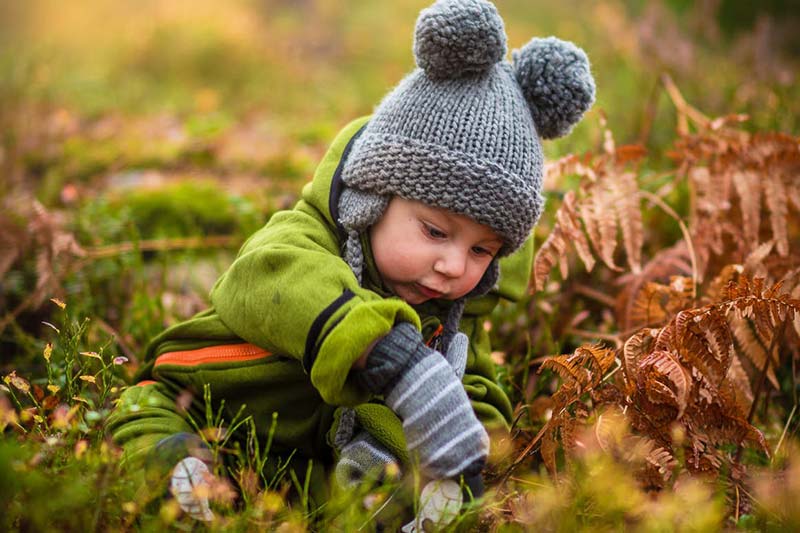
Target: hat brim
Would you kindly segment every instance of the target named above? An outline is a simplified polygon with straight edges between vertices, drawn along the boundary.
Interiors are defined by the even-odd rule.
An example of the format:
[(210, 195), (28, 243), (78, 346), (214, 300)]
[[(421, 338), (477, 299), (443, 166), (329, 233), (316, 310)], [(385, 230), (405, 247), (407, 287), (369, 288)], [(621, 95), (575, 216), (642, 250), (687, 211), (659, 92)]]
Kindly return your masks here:
[(477, 158), (472, 154), (450, 150), (439, 146), (396, 135), (364, 133), (355, 146), (346, 163), (342, 179), (349, 187), (381, 195), (396, 195), (462, 214), (490, 227), (502, 237), (506, 243), (501, 255), (511, 253), (522, 245), (539, 217), (543, 201), (538, 192), (541, 188), (541, 175), (520, 176), (510, 173), (495, 163)]

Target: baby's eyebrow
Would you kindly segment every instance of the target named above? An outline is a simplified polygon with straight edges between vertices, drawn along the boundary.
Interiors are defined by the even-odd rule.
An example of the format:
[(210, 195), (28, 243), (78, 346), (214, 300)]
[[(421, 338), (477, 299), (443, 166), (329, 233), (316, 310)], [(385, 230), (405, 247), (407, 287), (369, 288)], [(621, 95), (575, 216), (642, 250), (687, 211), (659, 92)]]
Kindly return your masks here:
[(480, 246), (491, 248), (500, 248), (504, 245), (502, 239), (496, 238), (487, 238), (476, 243)]

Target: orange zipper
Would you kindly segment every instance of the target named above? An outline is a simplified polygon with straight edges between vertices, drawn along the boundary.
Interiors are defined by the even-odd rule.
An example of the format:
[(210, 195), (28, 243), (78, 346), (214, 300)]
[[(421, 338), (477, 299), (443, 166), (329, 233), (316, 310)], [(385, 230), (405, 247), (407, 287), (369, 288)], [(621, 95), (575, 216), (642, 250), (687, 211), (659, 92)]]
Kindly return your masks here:
[(436, 341), (443, 331), (444, 327), (442, 324), (440, 324), (427, 342), (426, 344), (428, 347), (432, 347)]
[(192, 350), (167, 352), (157, 357), (154, 367), (166, 364), (180, 366), (194, 366), (204, 364), (222, 362), (238, 362), (249, 361), (267, 357), (273, 354), (264, 349), (249, 343), (213, 346)]

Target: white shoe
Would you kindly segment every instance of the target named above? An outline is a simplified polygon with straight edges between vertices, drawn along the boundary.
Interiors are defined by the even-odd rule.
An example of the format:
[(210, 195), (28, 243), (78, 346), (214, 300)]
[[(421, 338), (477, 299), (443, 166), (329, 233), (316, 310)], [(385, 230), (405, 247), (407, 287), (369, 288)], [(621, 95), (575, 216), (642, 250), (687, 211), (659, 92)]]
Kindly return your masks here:
[(420, 498), (420, 509), (415, 519), (401, 528), (402, 533), (415, 533), (424, 531), (423, 523), (428, 520), (438, 528), (443, 528), (450, 524), (459, 514), (463, 501), (461, 486), (453, 480), (446, 480), (435, 480), (426, 484), (422, 491)]
[(208, 478), (211, 474), (206, 464), (196, 457), (187, 457), (180, 461), (173, 470), (171, 481), (170, 490), (183, 511), (187, 513), (194, 519), (207, 522), (213, 520), (214, 516), (210, 509), (207, 495), (210, 488)]

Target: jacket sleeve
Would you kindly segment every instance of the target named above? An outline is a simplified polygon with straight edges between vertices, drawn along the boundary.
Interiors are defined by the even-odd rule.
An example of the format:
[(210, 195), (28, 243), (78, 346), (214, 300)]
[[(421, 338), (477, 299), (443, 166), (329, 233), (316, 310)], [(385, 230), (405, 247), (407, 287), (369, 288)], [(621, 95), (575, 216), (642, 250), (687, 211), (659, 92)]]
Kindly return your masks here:
[(181, 433), (195, 433), (190, 425), (177, 411), (174, 395), (170, 391), (163, 383), (144, 382), (124, 390), (113, 412), (106, 423), (106, 430), (116, 444), (122, 447), (123, 451), (122, 463), (129, 466), (143, 463), (153, 452), (159, 442), (166, 438)]
[(533, 254), (533, 241), (529, 239), (515, 254), (500, 260), (500, 276), (498, 287), (488, 294), (468, 303), (459, 327), (470, 339), (467, 367), (463, 382), (478, 417), (486, 426), (497, 425), (507, 426), (511, 422), (512, 408), (508, 395), (498, 383), (494, 363), (491, 358), (492, 347), (489, 335), (483, 325), (501, 298), (515, 303), (523, 298), (527, 291), (531, 269)]
[(351, 367), (374, 340), (385, 335), (397, 322), (409, 322), (420, 328), (419, 316), (409, 305), (397, 298), (386, 299), (360, 286), (350, 268), (339, 254), (337, 237), (334, 230), (314, 207), (302, 200), (294, 210), (276, 213), (267, 225), (252, 236), (244, 245), (237, 258), (212, 289), (211, 300), (221, 320), (239, 337), (274, 353), (299, 359), (324, 402), (333, 405), (355, 405), (368, 400), (369, 394), (348, 377)]

